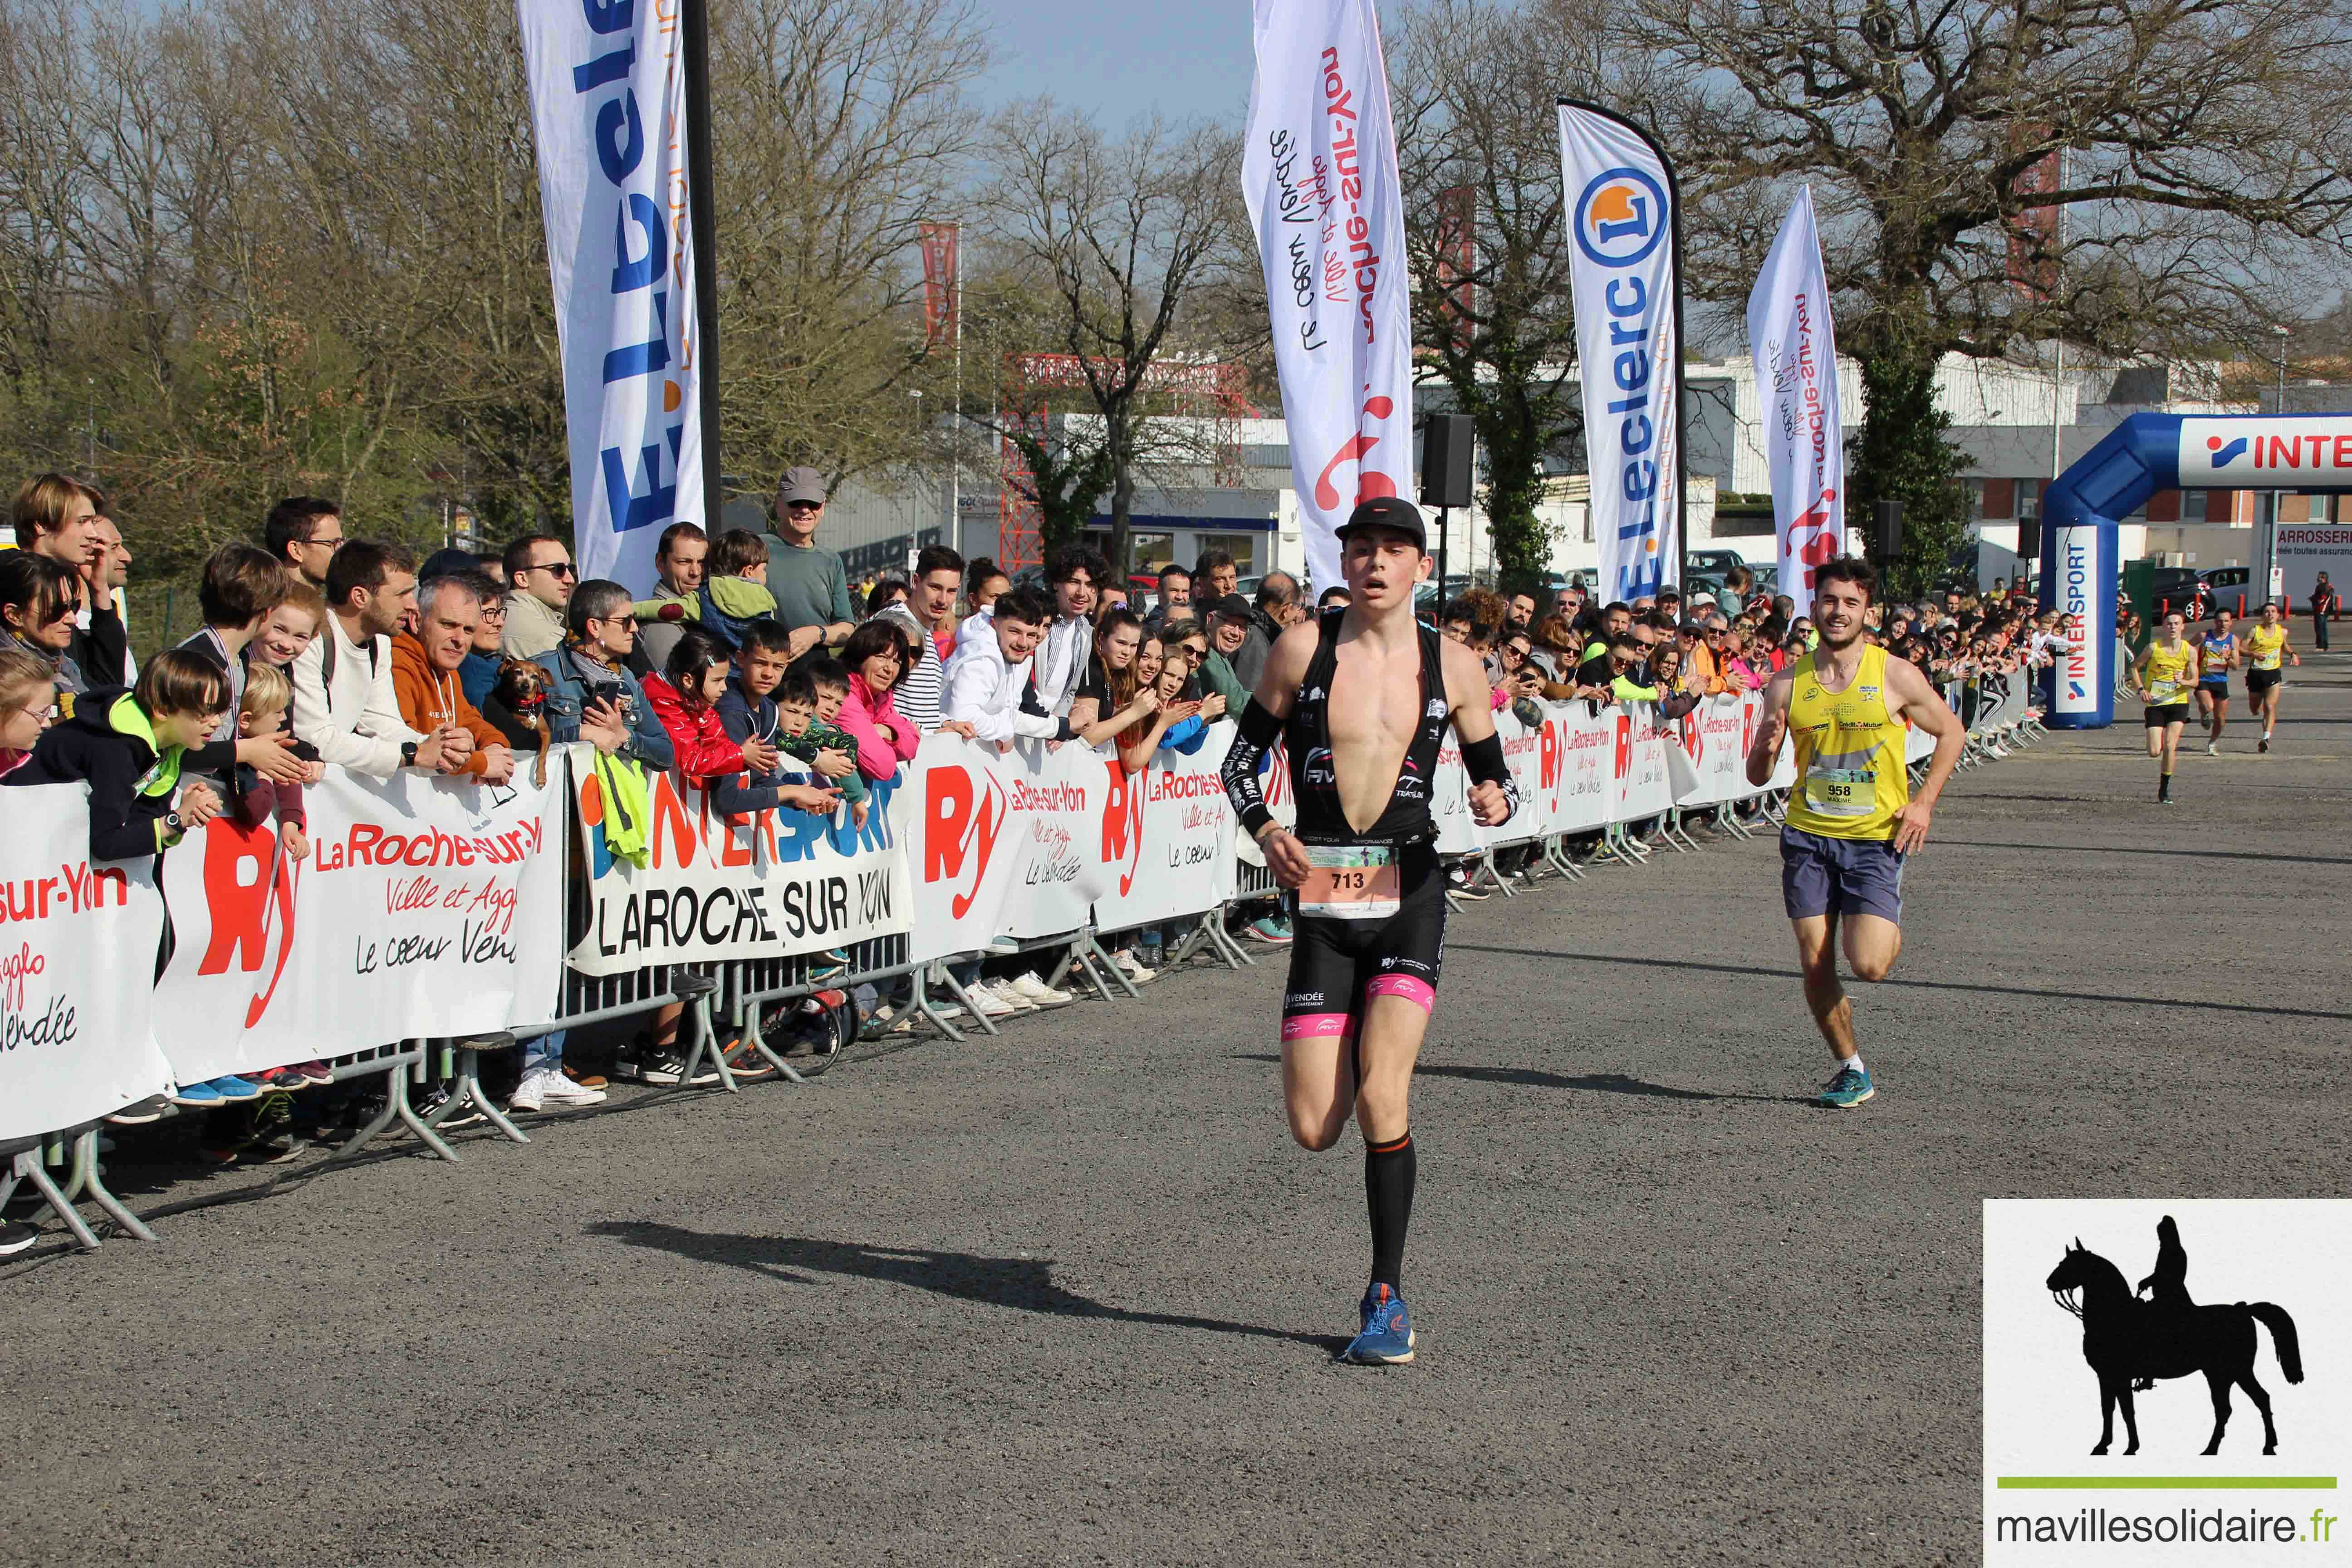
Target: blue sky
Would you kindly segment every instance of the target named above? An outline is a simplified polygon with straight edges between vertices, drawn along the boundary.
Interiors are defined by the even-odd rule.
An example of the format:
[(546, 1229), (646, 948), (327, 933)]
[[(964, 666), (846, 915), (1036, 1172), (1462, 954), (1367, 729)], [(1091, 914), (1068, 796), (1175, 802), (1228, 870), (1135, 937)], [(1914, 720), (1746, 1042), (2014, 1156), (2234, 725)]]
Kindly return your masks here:
[(1246, 109), (1253, 65), (1250, 6), (1245, 0), (1210, 0), (1206, 5), (1129, 0), (974, 0), (976, 11), (992, 25), (996, 62), (978, 90), (989, 107), (1049, 91), (1057, 102), (1090, 111), (1109, 130), (1156, 109), (1174, 121), (1197, 114), (1239, 121)]

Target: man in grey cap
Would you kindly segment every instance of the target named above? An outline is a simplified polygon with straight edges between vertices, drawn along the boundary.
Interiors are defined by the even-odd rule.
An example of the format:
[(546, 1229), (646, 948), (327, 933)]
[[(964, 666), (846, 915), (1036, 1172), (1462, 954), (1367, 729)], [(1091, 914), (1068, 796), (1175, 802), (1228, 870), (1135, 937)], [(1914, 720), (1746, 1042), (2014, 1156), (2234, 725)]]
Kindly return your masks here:
[(777, 602), (777, 617), (790, 631), (790, 656), (796, 658), (816, 645), (839, 645), (850, 636), (857, 615), (851, 602), (843, 562), (836, 552), (817, 547), (814, 540), (825, 508), (826, 489), (823, 476), (812, 467), (793, 467), (781, 479), (774, 507), (780, 548), (771, 550), (765, 585)]

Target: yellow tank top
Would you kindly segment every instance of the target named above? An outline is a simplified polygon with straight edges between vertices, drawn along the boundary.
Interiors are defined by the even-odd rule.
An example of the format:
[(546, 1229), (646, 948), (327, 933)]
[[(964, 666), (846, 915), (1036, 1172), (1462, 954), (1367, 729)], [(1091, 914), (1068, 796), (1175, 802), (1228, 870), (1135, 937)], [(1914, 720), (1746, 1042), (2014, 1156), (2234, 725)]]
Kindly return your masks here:
[(1785, 811), (1789, 826), (1837, 839), (1885, 839), (1892, 836), (1895, 816), (1909, 801), (1909, 783), (1904, 757), (1908, 728), (1889, 712), (1884, 692), (1887, 655), (1880, 647), (1864, 647), (1853, 684), (1841, 693), (1825, 691), (1815, 673), (1816, 651), (1795, 661), (1789, 721), (1799, 779)]
[(2196, 681), (2197, 655), (2194, 647), (2184, 638), (2178, 650), (2168, 650), (2160, 641), (2149, 643), (2145, 678), (2147, 692), (2147, 702), (2152, 706), (2167, 706), (2188, 701)]
[(2274, 627), (2265, 627), (2258, 624), (2245, 634), (2245, 643), (2249, 651), (2251, 668), (2275, 672), (2281, 668), (2281, 650), (2288, 637), (2284, 625)]

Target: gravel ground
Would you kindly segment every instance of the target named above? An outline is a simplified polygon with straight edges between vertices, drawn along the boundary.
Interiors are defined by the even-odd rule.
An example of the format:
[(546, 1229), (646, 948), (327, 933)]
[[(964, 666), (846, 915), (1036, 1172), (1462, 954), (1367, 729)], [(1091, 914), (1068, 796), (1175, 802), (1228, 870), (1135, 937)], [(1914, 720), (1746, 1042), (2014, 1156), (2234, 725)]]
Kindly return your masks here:
[(166, 1184), (132, 1166), (116, 1173), (164, 1237), (0, 1265), (10, 1563), (680, 1563), (1975, 1562), (1979, 1554), (1979, 1199), (2011, 1195), (2337, 1196), (2347, 1170), (2352, 654), (2297, 672), (2278, 750), (2184, 758), (2176, 808), (2158, 808), (2134, 707), (2113, 731), (2059, 739), (1956, 782), (1906, 881), (1908, 952), (1889, 984), (1856, 988), (1858, 1026), (1881, 1095), (1851, 1114), (1801, 1104), (1827, 1071), (1796, 985), (1770, 844), (1726, 845), (1477, 906), (1458, 916), (1413, 1109), (1422, 1180), (1404, 1277), (1423, 1340), (1411, 1369), (1336, 1367), (1368, 1256), (1357, 1143), (1313, 1157), (1286, 1138), (1274, 1055), (1281, 958), (1237, 973), (1201, 967), (1113, 1008), (1092, 1003), (1016, 1023), (1001, 1040), (918, 1044), (848, 1063), (813, 1087), (624, 1096), (511, 1146), (467, 1134), (455, 1167), (414, 1153)]

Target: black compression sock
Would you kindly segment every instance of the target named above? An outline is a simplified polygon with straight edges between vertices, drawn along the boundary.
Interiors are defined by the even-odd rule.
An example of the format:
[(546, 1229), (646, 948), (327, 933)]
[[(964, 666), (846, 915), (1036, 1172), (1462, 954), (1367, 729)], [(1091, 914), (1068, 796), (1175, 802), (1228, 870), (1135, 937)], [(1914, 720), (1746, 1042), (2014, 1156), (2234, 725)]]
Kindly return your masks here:
[(1415, 1150), (1410, 1133), (1383, 1145), (1366, 1142), (1365, 1182), (1373, 1246), (1372, 1284), (1387, 1284), (1394, 1293), (1401, 1294), (1401, 1267), (1417, 1174)]

